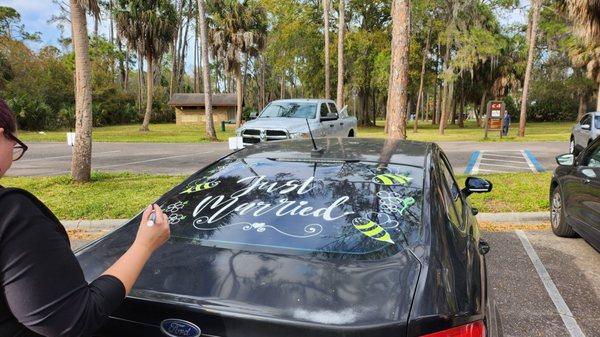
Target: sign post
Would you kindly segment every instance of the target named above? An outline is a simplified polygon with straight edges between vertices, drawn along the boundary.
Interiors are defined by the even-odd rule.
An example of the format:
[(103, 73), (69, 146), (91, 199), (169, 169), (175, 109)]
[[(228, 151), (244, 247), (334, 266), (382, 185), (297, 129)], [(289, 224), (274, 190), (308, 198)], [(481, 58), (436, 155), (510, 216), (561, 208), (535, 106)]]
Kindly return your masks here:
[(500, 134), (500, 138), (502, 138), (502, 128), (503, 118), (506, 112), (505, 105), (504, 101), (489, 101), (487, 105), (486, 114), (485, 128), (485, 132), (484, 139), (488, 139), (488, 132), (491, 130), (499, 130)]

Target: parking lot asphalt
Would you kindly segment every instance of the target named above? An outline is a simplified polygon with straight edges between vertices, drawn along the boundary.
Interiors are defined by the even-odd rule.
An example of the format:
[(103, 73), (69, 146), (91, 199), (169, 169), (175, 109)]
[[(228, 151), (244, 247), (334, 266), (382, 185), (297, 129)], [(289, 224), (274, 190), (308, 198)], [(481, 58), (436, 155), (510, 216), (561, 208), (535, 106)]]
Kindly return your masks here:
[[(92, 164), (93, 170), (113, 172), (123, 171), (162, 174), (177, 174), (188, 175), (230, 152), (226, 143), (176, 144), (138, 143), (94, 143)], [(483, 170), (498, 172), (531, 171), (528, 161), (520, 154), (525, 153), (527, 157), (538, 163), (541, 170), (553, 170), (556, 165), (553, 157), (568, 151), (568, 143), (564, 142), (439, 142), (449, 158), (456, 173), (472, 173), (476, 153), (487, 153), (490, 160), (480, 159), (479, 174), (492, 173)], [(24, 158), (15, 163), (9, 174), (15, 176), (41, 176), (67, 174), (70, 170), (71, 156), (71, 148), (63, 143), (30, 143), (30, 149)], [(503, 159), (499, 157), (493, 157), (494, 153), (509, 153), (512, 151), (522, 158), (515, 165), (523, 169), (488, 165), (494, 165), (493, 159)], [(499, 161), (494, 164), (504, 165)]]
[[(501, 317), (504, 335), (508, 337), (539, 336), (551, 337), (556, 336), (600, 336), (600, 275), (598, 267), (600, 263), (600, 254), (580, 238), (570, 239), (555, 237), (551, 231), (529, 231), (523, 232), (547, 274), (540, 274), (517, 232), (484, 233), (490, 244), (491, 250), (487, 257), (490, 282)], [(554, 283), (555, 288), (547, 286)]]
[[(490, 242), (491, 249), (487, 256), (489, 282), (499, 311), (505, 337), (527, 337), (540, 336), (549, 337), (578, 336), (596, 337), (600, 335), (600, 270), (600, 253), (595, 250), (581, 238), (569, 239), (556, 237), (550, 230), (523, 231), (522, 234), (533, 249), (528, 253), (517, 231), (493, 232), (484, 232), (483, 236)], [(89, 240), (74, 240), (71, 245), (75, 248), (89, 242)], [(537, 268), (530, 255), (531, 251), (539, 259)], [(548, 274), (541, 276), (538, 270), (540, 265)], [(561, 300), (564, 306), (554, 303)], [(554, 288), (548, 288), (548, 284), (554, 284)]]

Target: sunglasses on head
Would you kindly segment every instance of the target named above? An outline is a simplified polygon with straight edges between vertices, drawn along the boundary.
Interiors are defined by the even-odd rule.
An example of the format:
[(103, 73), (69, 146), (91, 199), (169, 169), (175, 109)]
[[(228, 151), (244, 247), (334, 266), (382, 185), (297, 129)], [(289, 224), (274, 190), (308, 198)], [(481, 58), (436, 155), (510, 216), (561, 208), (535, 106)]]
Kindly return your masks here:
[(13, 161), (16, 161), (22, 158), (27, 150), (28, 150), (28, 146), (23, 143), (23, 142), (14, 135), (10, 133), (6, 133), (7, 137), (17, 143), (14, 147), (13, 150)]

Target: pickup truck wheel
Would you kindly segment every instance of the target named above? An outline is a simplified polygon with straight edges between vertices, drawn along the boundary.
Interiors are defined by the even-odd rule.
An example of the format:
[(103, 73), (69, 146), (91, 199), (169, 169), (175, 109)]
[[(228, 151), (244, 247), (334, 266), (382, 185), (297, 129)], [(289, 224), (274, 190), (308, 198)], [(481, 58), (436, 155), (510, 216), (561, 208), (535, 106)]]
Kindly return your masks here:
[(355, 137), (354, 130), (350, 130), (349, 135), (348, 133), (348, 137), (353, 138)]

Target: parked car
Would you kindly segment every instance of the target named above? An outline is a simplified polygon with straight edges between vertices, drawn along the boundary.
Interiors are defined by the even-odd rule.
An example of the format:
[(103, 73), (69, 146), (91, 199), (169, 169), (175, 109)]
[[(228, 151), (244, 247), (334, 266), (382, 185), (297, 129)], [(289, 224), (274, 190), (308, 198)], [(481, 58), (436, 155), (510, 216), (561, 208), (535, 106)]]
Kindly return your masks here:
[[(495, 337), (500, 333), (499, 322), (489, 286), (485, 255), (490, 246), (483, 240), (467, 196), (491, 191), (493, 184), (483, 179), (468, 177), (465, 188), (460, 189), (447, 158), (436, 144), (418, 142), (340, 138), (315, 140), (321, 151), (314, 151), (310, 139), (263, 143), (238, 151), (202, 169), (157, 200), (171, 220), (171, 238), (149, 261), (131, 293), (97, 336), (217, 336), (221, 337), (430, 336)], [(140, 219), (140, 214), (127, 224), (76, 253), (88, 280), (94, 279), (123, 254), (134, 239)]]
[(555, 234), (562, 237), (573, 237), (579, 234), (600, 252), (600, 137), (576, 157), (572, 154), (565, 154), (557, 157), (558, 166), (555, 171), (552, 180), (550, 189), (551, 217), (552, 228)]
[(592, 141), (600, 136), (600, 112), (592, 112), (584, 115), (580, 121), (573, 128), (572, 133), (570, 139), (570, 153), (571, 153), (577, 156), (580, 152), (588, 146)]
[(268, 104), (258, 116), (250, 116), (255, 118), (247, 122), (237, 130), (237, 135), (243, 138), (243, 144), (249, 145), (261, 142), (310, 137), (309, 126), (314, 137), (355, 137), (357, 128), (357, 118), (348, 115), (346, 109), (339, 109), (334, 101), (317, 99), (290, 99), (274, 101)]

